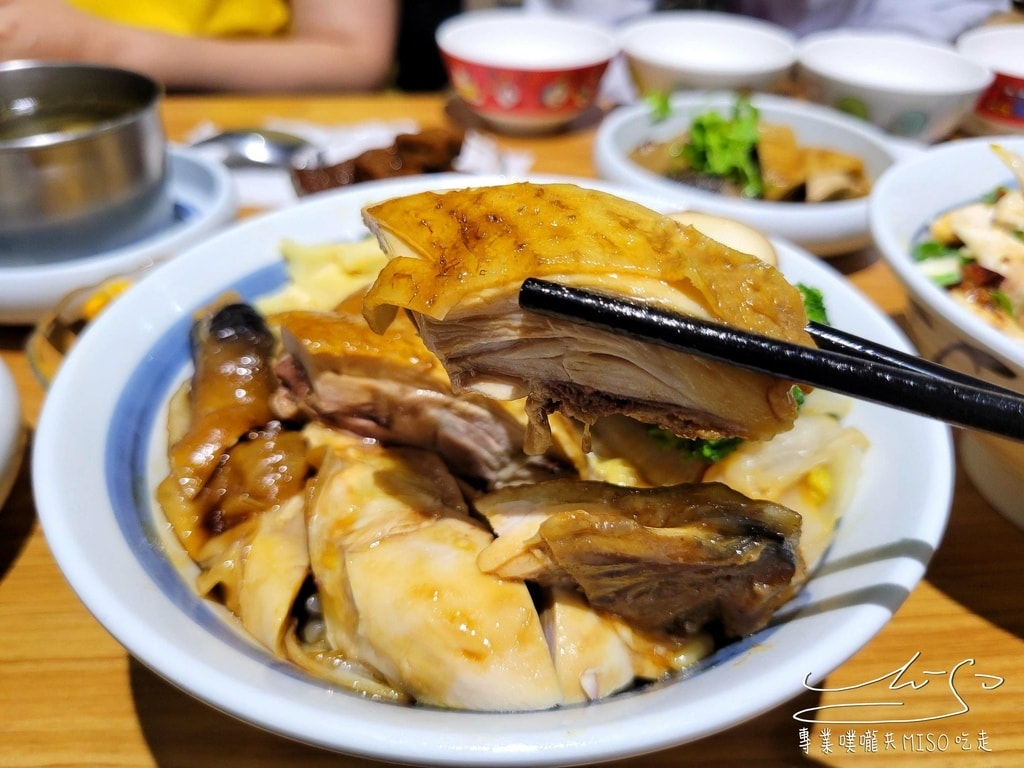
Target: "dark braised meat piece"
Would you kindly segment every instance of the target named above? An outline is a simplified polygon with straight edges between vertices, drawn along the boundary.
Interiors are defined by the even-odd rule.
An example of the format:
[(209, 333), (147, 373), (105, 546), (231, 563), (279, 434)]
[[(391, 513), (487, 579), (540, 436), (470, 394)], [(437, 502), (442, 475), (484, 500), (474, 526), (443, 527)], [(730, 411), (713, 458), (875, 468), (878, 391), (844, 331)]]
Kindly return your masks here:
[(179, 540), (194, 558), (210, 538), (299, 493), (308, 473), (303, 435), (290, 431), (273, 417), (269, 403), (278, 383), (272, 369), (277, 341), (260, 315), (247, 304), (231, 304), (195, 321), (191, 336), (194, 371), (191, 380), (171, 401), (169, 472), (157, 489), (157, 498)]
[(674, 634), (689, 634), (710, 623), (719, 623), (727, 636), (743, 636), (764, 627), (775, 610), (792, 595), (794, 580), (801, 578), (803, 567), (797, 550), (802, 521), (799, 514), (777, 504), (750, 499), (720, 483), (685, 484), (641, 489), (603, 483), (559, 479), (538, 484), (509, 487), (481, 497), (473, 503), (497, 533), (496, 542), (477, 559), (482, 569), (507, 578), (519, 578), (553, 586), (576, 586), (594, 608), (619, 615), (635, 627)]
[(171, 474), (183, 496), (193, 498), (213, 473), (225, 452), (251, 430), (263, 426), (273, 418), (268, 400), (278, 384), (272, 370), (276, 341), (263, 319), (252, 307), (244, 304), (231, 304), (194, 323), (190, 337), (194, 368), (190, 392), (191, 416), (187, 431), (170, 449)]
[(299, 195), (306, 195), (361, 182), (412, 175), (453, 171), (453, 162), (461, 151), (464, 135), (461, 131), (440, 127), (413, 133), (399, 134), (391, 146), (367, 150), (354, 158), (330, 165), (291, 169), (293, 185)]

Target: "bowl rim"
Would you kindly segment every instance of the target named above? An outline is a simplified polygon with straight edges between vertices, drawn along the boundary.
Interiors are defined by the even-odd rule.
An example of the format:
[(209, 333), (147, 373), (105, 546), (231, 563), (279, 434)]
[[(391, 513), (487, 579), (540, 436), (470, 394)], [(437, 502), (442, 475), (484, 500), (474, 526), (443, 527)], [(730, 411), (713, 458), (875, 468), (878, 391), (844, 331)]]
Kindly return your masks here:
[[(470, 64), (499, 70), (540, 72), (580, 70), (608, 64), (620, 51), (619, 43), (611, 30), (598, 22), (572, 16), (547, 13), (529, 13), (517, 8), (485, 8), (457, 14), (440, 23), (435, 31), (434, 39), (442, 55)], [(538, 63), (522, 63), (510, 64), (506, 61), (494, 60), (487, 56), (471, 58), (451, 48), (451, 37), (479, 25), (496, 26), (509, 30), (514, 25), (526, 27), (528, 31), (541, 25), (553, 29), (576, 32), (586, 32), (599, 42), (599, 52), (580, 57), (571, 63), (554, 65)]]
[(21, 398), (13, 376), (4, 360), (0, 357), (0, 508), (1, 510), (14, 484), (21, 465), (27, 435), (27, 431), (23, 417)]
[(994, 25), (978, 27), (964, 32), (956, 40), (954, 46), (964, 56), (1006, 77), (1024, 80), (1024, 59), (1020, 56), (1013, 62), (1019, 66), (1007, 68), (1002, 63), (998, 66), (984, 62), (984, 50), (974, 50), (975, 46), (983, 47), (986, 42), (1006, 37), (1024, 45), (1024, 28), (1011, 24), (1005, 25)]
[[(751, 655), (745, 643), (710, 671), (711, 680), (698, 675), (633, 696), (628, 694), (588, 707), (532, 713), (461, 713), (395, 707), (351, 696), (331, 696), (332, 690), (282, 677), (282, 670), (239, 652), (207, 648), (201, 664), (190, 664), (196, 652), (189, 639), (206, 636), (179, 607), (166, 608), (167, 597), (155, 584), (156, 575), (117, 547), (95, 548), (87, 538), (125, 535), (105, 512), (99, 526), (74, 503), (78, 498), (110, 500), (102, 466), (121, 459), (129, 437), (113, 427), (108, 412), (134, 380), (131, 366), (154, 370), (165, 356), (137, 358), (165, 336), (186, 331), (192, 304), (271, 265), (280, 270), (278, 222), (292, 227), (328, 220), (359, 194), (367, 201), (415, 183), (403, 178), (330, 192), (299, 206), (238, 223), (153, 272), (102, 314), (67, 358), (50, 391), (39, 421), (32, 465), (41, 521), (68, 579), (101, 623), (116, 630), (115, 637), (147, 664), (184, 687), (196, 697), (259, 726), (312, 744), (377, 758), (447, 765), (562, 765), (635, 755), (705, 736), (790, 699), (850, 657), (882, 628), (924, 574), (927, 562), (944, 533), (953, 491), (952, 445), (949, 427), (906, 415), (876, 414), (872, 422), (889, 439), (907, 432), (942, 477), (912, 471), (917, 511), (885, 520), (892, 545), (879, 548), (867, 503), (845, 521), (848, 534), (831, 547), (828, 568), (793, 606), (793, 620), (776, 627), (772, 639), (811, 644), (815, 653), (783, 654), (763, 668), (756, 687), (749, 684), (750, 664), (774, 653), (771, 639)], [(867, 326), (896, 346), (910, 348), (896, 325), (832, 271), (792, 246), (779, 242), (780, 252), (803, 276), (841, 294), (848, 318), (868, 319)], [(677, 683), (700, 696), (700, 712), (722, 713), (713, 723), (680, 719), (678, 710), (695, 706), (675, 692)], [(240, 260), (205, 258), (240, 235), (261, 244)], [(510, 182), (507, 176), (473, 177), (454, 175), (427, 179), (431, 188)], [(85, 435), (115, 451), (111, 458), (67, 440), (68, 420), (83, 423)], [(63, 483), (46, 482), (58, 467), (64, 468), (68, 451), (82, 460), (79, 473), (61, 472)], [(598, 188), (611, 188), (648, 204), (659, 198), (591, 179), (578, 180)], [(303, 690), (294, 707), (281, 707), (265, 696), (268, 678), (278, 698)], [(112, 370), (97, 363), (99, 354), (123, 358), (128, 365)], [(197, 283), (191, 264), (202, 256), (209, 280)], [(734, 689), (717, 684), (724, 676), (750, 693), (737, 702)], [(154, 542), (139, 543), (148, 557), (166, 557)], [(878, 498), (879, 487), (871, 478), (857, 489)], [(902, 482), (891, 486), (899, 504), (908, 502)], [(164, 378), (154, 394), (161, 398), (175, 382)], [(888, 467), (881, 455), (865, 471)], [(82, 494), (83, 486), (100, 488), (99, 495)], [(87, 391), (97, 407), (81, 407)], [(340, 221), (332, 229), (356, 236)], [(154, 314), (141, 323), (140, 307)], [(131, 397), (144, 400), (153, 394), (132, 392)], [(109, 344), (112, 332), (126, 343)], [(131, 594), (131, 608), (119, 602)]]
[[(952, 156), (961, 155), (1000, 162), (992, 153), (989, 147), (994, 143), (1013, 147), (1012, 151), (1024, 156), (1024, 137), (998, 137), (983, 136), (965, 138), (954, 142), (933, 147), (888, 169), (879, 179), (869, 201), (869, 223), (878, 251), (910, 293), (936, 313), (951, 320), (970, 337), (1004, 359), (1024, 369), (1024, 343), (1015, 341), (951, 299), (944, 289), (929, 280), (913, 262), (910, 251), (913, 242), (902, 243), (883, 222), (895, 187), (920, 168), (942, 162)], [(965, 191), (950, 207), (973, 202), (989, 189), (980, 189), (969, 192), (969, 183), (958, 180), (957, 185)], [(928, 225), (929, 218), (915, 223), (915, 233)], [(933, 211), (932, 218), (943, 211)], [(1011, 176), (1010, 170), (1006, 168), (1006, 175)]]
[[(628, 59), (653, 67), (684, 70), (692, 73), (725, 74), (732, 76), (746, 76), (784, 71), (793, 65), (796, 59), (796, 36), (789, 30), (766, 20), (721, 12), (676, 10), (645, 15), (625, 22), (615, 32), (623, 55)], [(742, 66), (705, 65), (700, 59), (659, 59), (654, 56), (638, 37), (648, 30), (669, 30), (673, 27), (692, 27), (701, 31), (720, 29), (734, 34), (738, 32), (749, 33), (745, 36), (772, 43), (770, 54), (759, 61), (744, 62)]]
[(793, 31), (781, 25), (761, 18), (719, 11), (678, 9), (645, 14), (627, 20), (617, 27), (615, 34), (622, 45), (637, 33), (651, 28), (664, 29), (680, 26), (694, 26), (705, 29), (720, 29), (732, 32), (740, 31), (753, 33), (758, 37), (768, 38), (781, 43), (788, 43), (790, 48), (795, 48), (798, 37)]
[[(798, 68), (815, 75), (830, 79), (849, 87), (877, 90), (904, 95), (920, 94), (935, 95), (962, 95), (980, 92), (992, 82), (994, 74), (990, 68), (963, 55), (953, 46), (892, 31), (878, 31), (830, 29), (812, 33), (801, 39), (797, 45), (796, 64)], [(823, 54), (830, 50), (834, 51), (837, 44), (855, 46), (865, 42), (879, 43), (897, 49), (909, 49), (919, 52), (929, 52), (946, 60), (966, 65), (969, 71), (965, 73), (963, 84), (953, 87), (946, 86), (938, 79), (932, 79), (923, 84), (912, 86), (900, 83), (882, 86), (872, 83), (867, 83), (834, 66), (832, 57)], [(814, 55), (814, 59), (809, 61), (809, 55)]]

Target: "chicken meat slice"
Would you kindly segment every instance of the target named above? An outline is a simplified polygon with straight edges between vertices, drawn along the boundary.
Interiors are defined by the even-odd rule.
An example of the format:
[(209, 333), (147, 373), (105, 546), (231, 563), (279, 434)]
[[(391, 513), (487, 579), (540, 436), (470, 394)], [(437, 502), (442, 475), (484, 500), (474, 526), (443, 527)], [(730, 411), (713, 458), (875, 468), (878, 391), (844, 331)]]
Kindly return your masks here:
[(349, 451), (336, 444), (322, 466), (310, 498), (309, 521), (310, 562), (319, 592), (329, 644), (376, 670), (397, 689), (423, 704), (450, 708), (494, 711), (547, 709), (562, 702), (561, 690), (536, 607), (525, 584), (481, 572), (475, 563), (480, 551), (490, 543), (493, 534), (468, 515), (456, 481), (435, 454), (417, 449), (387, 449), (376, 445), (354, 444)]
[(648, 208), (599, 191), (568, 184), (515, 184), (412, 195), (365, 207), (364, 218), (390, 258), (364, 298), (363, 312), (373, 330), (384, 333), (400, 309), (409, 310), (427, 347), (441, 360), (456, 391), (473, 390), (503, 401), (525, 397), (530, 423), (525, 448), (535, 454), (549, 446), (547, 415), (557, 411), (589, 425), (605, 414), (621, 413), (665, 428), (681, 436), (711, 438), (729, 436), (764, 439), (790, 428), (798, 410), (790, 382), (578, 324), (522, 311), (518, 304), (519, 288), (528, 276), (617, 295), (810, 346), (801, 294), (774, 267), (748, 254), (741, 253)]
[(742, 636), (763, 628), (776, 608), (789, 598), (803, 569), (798, 548), (801, 525), (799, 514), (771, 502), (752, 500), (720, 483), (687, 484), (654, 488), (631, 488), (604, 483), (557, 480), (539, 484), (502, 489), (475, 500), (475, 506), (494, 528), (498, 539), (477, 559), (482, 570), (504, 576), (527, 579), (549, 586), (577, 586), (593, 608), (616, 614), (638, 629), (688, 635), (713, 622), (720, 623), (727, 636)]
[(1008, 297), (1014, 308), (1014, 315), (1024, 306), (1024, 243), (1013, 230), (997, 225), (994, 218), (995, 209), (991, 204), (977, 203), (952, 211), (948, 216), (949, 226), (957, 238), (983, 267), (1002, 276), (1000, 290)]
[(587, 465), (577, 438), (566, 424), (556, 425), (554, 446), (543, 455), (529, 456), (523, 452), (525, 416), (520, 408), (470, 392), (456, 395), (441, 364), (424, 345), (408, 318), (399, 318), (382, 336), (372, 332), (359, 312), (340, 308), (333, 312), (294, 311), (272, 316), (271, 322), (280, 329), (284, 351), (274, 367), (282, 384), (272, 400), (275, 413), (283, 418), (314, 419), (388, 444), (430, 449), (442, 456), (455, 474), (475, 488), (487, 490), (514, 482), (528, 482), (568, 475), (575, 476)]
[(198, 555), (203, 571), (197, 578), (196, 587), (201, 595), (210, 595), (216, 590), (227, 607), (237, 615), (244, 628), (266, 647), (280, 656), (285, 655), (285, 635), (292, 627), (292, 611), (301, 588), (309, 573), (309, 563), (303, 497), (298, 495), (232, 528), (207, 542)]
[(630, 649), (613, 625), (591, 609), (581, 594), (570, 588), (562, 587), (551, 590), (550, 602), (541, 613), (546, 636), (551, 649), (556, 671), (567, 703), (595, 701), (625, 689), (633, 684), (636, 677)]
[(556, 587), (550, 590), (550, 598), (542, 613), (546, 633), (566, 702), (595, 701), (631, 687), (637, 679), (652, 680), (661, 679), (691, 666), (714, 650), (714, 642), (710, 635), (701, 632), (691, 636), (676, 637), (661, 633), (643, 632), (630, 626), (614, 614), (595, 611), (577, 589), (566, 587)]

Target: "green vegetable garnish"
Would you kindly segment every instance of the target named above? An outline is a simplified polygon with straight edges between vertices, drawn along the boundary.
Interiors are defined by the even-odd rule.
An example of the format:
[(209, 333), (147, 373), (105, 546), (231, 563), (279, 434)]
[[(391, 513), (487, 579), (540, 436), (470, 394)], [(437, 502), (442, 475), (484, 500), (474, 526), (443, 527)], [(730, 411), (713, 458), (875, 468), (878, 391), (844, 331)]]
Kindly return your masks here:
[(981, 201), (988, 204), (995, 204), (1008, 191), (1006, 187), (1000, 185), (981, 196)]
[(651, 438), (665, 450), (677, 451), (685, 458), (697, 459), (710, 463), (716, 462), (724, 458), (737, 449), (744, 439), (737, 437), (713, 439), (695, 439), (678, 437), (667, 430), (657, 427), (651, 427), (648, 433)]
[(671, 113), (670, 92), (665, 91), (647, 93), (644, 98), (651, 109), (652, 118), (654, 122), (660, 122), (668, 118)]
[(1011, 300), (1003, 291), (992, 289), (989, 294), (992, 301), (996, 308), (1013, 318), (1014, 315), (1013, 306)]
[(825, 325), (831, 325), (826, 311), (823, 294), (819, 289), (811, 287), (798, 282), (797, 287), (802, 296), (806, 314), (809, 320)]
[(957, 285), (963, 280), (963, 267), (966, 261), (960, 249), (956, 247), (948, 246), (936, 241), (925, 241), (915, 245), (911, 252), (912, 258), (920, 265), (922, 273), (931, 281), (941, 287), (946, 288)]
[[(651, 426), (647, 434), (665, 450), (678, 451), (685, 458), (696, 459), (711, 463), (717, 462), (732, 453), (744, 442), (743, 438), (736, 437), (713, 439), (695, 439), (678, 437), (666, 429)], [(818, 289), (800, 283), (796, 286), (801, 291), (808, 319), (830, 326), (826, 311), (822, 292)], [(799, 386), (794, 385), (791, 390), (798, 407), (803, 406), (806, 396)]]
[(727, 119), (712, 110), (696, 117), (690, 127), (689, 141), (682, 147), (682, 156), (692, 170), (696, 172), (729, 179), (740, 187), (743, 196), (751, 198), (763, 198), (764, 185), (756, 153), (759, 135), (758, 128), (758, 112), (745, 95), (737, 98), (731, 118)]
[(802, 407), (806, 399), (806, 395), (800, 387), (795, 384), (791, 389), (791, 393), (793, 397), (796, 402), (798, 408)]
[(948, 246), (936, 241), (924, 241), (916, 245), (912, 251), (912, 256), (914, 260), (919, 262), (939, 258), (945, 258), (949, 256), (955, 256), (959, 257), (960, 253), (958, 248)]

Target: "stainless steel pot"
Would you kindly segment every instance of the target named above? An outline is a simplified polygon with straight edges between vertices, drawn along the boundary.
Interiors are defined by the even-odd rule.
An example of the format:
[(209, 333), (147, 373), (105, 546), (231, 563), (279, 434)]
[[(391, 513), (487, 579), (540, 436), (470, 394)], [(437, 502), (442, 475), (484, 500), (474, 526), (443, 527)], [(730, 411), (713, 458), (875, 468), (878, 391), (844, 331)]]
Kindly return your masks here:
[(0, 64), (0, 258), (6, 261), (61, 258), (98, 253), (139, 239), (173, 218), (173, 202), (167, 189), (167, 142), (159, 112), (163, 92), (160, 84), (138, 73), (115, 68), (63, 62), (14, 61)]

